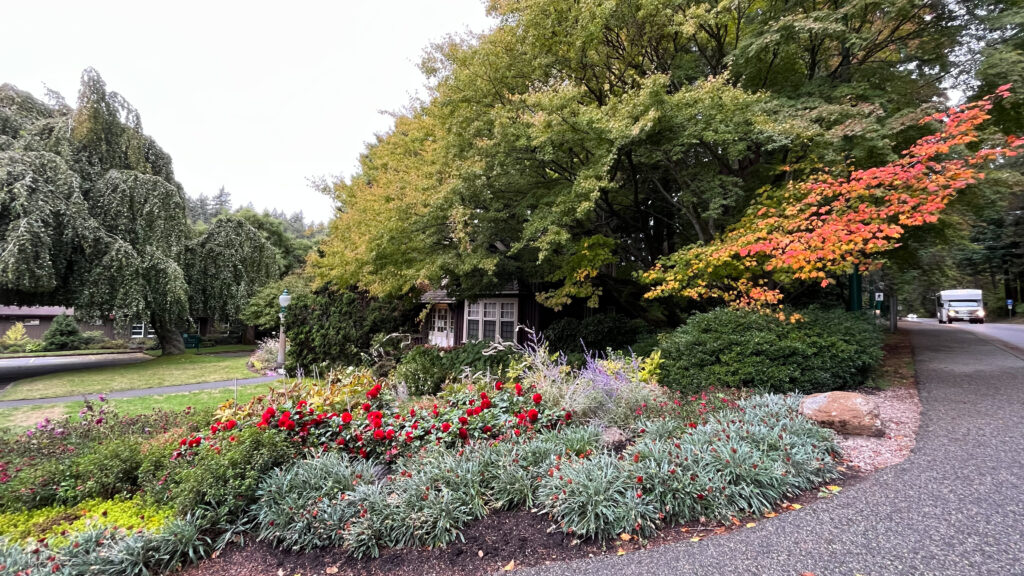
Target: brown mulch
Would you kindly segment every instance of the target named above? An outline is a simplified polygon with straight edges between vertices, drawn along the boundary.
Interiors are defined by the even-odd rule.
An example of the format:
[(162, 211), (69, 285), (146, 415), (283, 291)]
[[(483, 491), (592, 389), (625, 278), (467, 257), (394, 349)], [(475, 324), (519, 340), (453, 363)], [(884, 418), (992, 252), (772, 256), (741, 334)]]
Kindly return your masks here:
[[(415, 576), (428, 575), (475, 576), (494, 573), (508, 567), (519, 568), (605, 555), (628, 554), (642, 548), (655, 547), (675, 542), (713, 537), (769, 520), (771, 516), (790, 512), (820, 500), (817, 490), (804, 493), (771, 512), (768, 518), (736, 518), (730, 526), (689, 523), (665, 529), (650, 540), (616, 540), (603, 543), (574, 541), (557, 530), (548, 532), (551, 523), (544, 517), (524, 510), (493, 513), (469, 526), (463, 532), (466, 542), (457, 542), (441, 549), (386, 549), (375, 559), (355, 560), (340, 549), (325, 549), (302, 554), (283, 552), (261, 543), (228, 547), (217, 557), (185, 570), (182, 576), (309, 576), (326, 574)], [(887, 341), (880, 379), (889, 387), (884, 389), (868, 388), (857, 391), (871, 397), (877, 403), (886, 426), (886, 437), (839, 436), (839, 443), (844, 452), (844, 487), (855, 485), (873, 471), (900, 462), (908, 456), (914, 444), (920, 413), (909, 338), (904, 334), (897, 334)]]
[[(457, 542), (440, 549), (382, 549), (380, 558), (356, 560), (340, 549), (327, 549), (298, 554), (280, 551), (262, 543), (228, 547), (219, 556), (184, 571), (181, 576), (308, 576), (326, 574), (345, 576), (418, 576), (425, 575), (476, 576), (495, 573), (507, 568), (515, 569), (598, 556), (627, 554), (642, 549), (687, 540), (697, 541), (750, 527), (768, 519), (751, 517), (733, 520), (732, 525), (689, 523), (667, 528), (651, 539), (642, 541), (634, 537), (628, 540), (616, 539), (602, 544), (594, 541), (576, 542), (559, 531), (547, 532), (551, 524), (543, 516), (523, 510), (492, 513), (464, 529), (465, 542)], [(817, 491), (809, 491), (787, 502), (771, 513), (769, 517), (797, 510), (818, 500)], [(843, 483), (847, 487), (861, 479), (862, 475), (850, 475)]]

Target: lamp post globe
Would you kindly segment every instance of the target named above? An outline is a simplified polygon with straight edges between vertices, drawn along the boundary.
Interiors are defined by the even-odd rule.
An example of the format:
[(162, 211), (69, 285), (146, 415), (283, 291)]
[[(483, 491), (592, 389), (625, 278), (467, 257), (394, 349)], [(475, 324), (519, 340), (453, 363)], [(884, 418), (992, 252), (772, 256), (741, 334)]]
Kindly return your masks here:
[(280, 325), (279, 344), (277, 365), (279, 369), (283, 368), (285, 363), (286, 339), (284, 328), (284, 320), (286, 309), (291, 301), (291, 296), (286, 288), (279, 297), (280, 311), (279, 317), (280, 319)]

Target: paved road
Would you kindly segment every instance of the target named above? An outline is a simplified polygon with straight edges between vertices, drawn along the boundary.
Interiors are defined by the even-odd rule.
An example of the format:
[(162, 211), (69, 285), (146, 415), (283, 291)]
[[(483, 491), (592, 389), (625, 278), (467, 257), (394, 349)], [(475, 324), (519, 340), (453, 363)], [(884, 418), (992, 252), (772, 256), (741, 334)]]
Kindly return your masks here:
[(0, 359), (0, 388), (7, 384), (16, 380), (57, 372), (143, 362), (153, 358), (141, 353), (124, 354), (87, 355)]
[[(182, 393), (205, 390), (227, 388), (237, 384), (239, 386), (272, 382), (280, 378), (280, 376), (264, 376), (253, 378), (189, 384), (141, 389), (127, 390), (104, 393), (105, 397), (110, 399), (129, 398)], [(0, 409), (24, 407), (25, 406), (54, 404), (80, 401), (84, 398), (96, 399), (100, 394), (81, 395), (47, 398), (0, 401)]]
[[(948, 330), (964, 330), (995, 345), (1004, 347), (1008, 351), (1024, 358), (1024, 324), (1006, 324), (1000, 323), (972, 324), (960, 322), (942, 326)], [(901, 326), (916, 323), (938, 325), (936, 319), (930, 318), (913, 321), (901, 320)]]
[(540, 575), (757, 575), (798, 575), (806, 571), (821, 576), (1024, 575), (1024, 360), (971, 334), (970, 330), (925, 323), (902, 323), (913, 338), (923, 412), (916, 449), (905, 462), (880, 471), (835, 496), (799, 510), (761, 521), (757, 527), (694, 543), (687, 541), (646, 551), (550, 566), (528, 572)]

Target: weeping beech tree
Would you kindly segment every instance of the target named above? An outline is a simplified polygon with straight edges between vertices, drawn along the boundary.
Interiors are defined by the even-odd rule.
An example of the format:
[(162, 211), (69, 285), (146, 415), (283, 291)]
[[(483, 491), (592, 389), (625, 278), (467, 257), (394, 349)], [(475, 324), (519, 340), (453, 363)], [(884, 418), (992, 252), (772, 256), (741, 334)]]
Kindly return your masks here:
[[(197, 269), (219, 273), (216, 277), (184, 273), (184, 257), (191, 233), (186, 214), (186, 198), (182, 187), (174, 178), (171, 157), (143, 132), (140, 114), (120, 95), (108, 91), (100, 75), (92, 69), (84, 71), (77, 104), (74, 110), (53, 94), (49, 105), (7, 84), (0, 86), (0, 302), (25, 305), (48, 304), (74, 306), (78, 316), (95, 318), (112, 314), (122, 327), (134, 322), (149, 322), (167, 355), (184, 351), (180, 333), (188, 324), (191, 287), (201, 293), (199, 313), (235, 314), (243, 302), (231, 303), (231, 298), (245, 299), (257, 289), (249, 285), (271, 280), (262, 272), (277, 265), (272, 247), (249, 226), (225, 225), (215, 233), (220, 251), (200, 251), (200, 257), (214, 257), (213, 265), (193, 262)], [(224, 274), (239, 269), (250, 271), (241, 282), (224, 282)], [(223, 255), (232, 253), (237, 260), (229, 266)]]
[(248, 302), (262, 287), (278, 278), (277, 252), (273, 245), (258, 231), (241, 218), (229, 214), (216, 219), (203, 235), (191, 243), (186, 253), (186, 269), (189, 283), (193, 288), (190, 293), (191, 309), (199, 315), (219, 320), (239, 317)]

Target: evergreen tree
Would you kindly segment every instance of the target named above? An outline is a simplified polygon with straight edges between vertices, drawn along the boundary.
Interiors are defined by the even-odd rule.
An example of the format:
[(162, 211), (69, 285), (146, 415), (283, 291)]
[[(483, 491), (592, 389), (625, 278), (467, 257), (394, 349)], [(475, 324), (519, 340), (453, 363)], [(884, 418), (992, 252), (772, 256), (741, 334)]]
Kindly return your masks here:
[(211, 198), (209, 210), (211, 218), (225, 214), (230, 212), (232, 208), (231, 195), (225, 188), (224, 186), (221, 186), (217, 193)]

